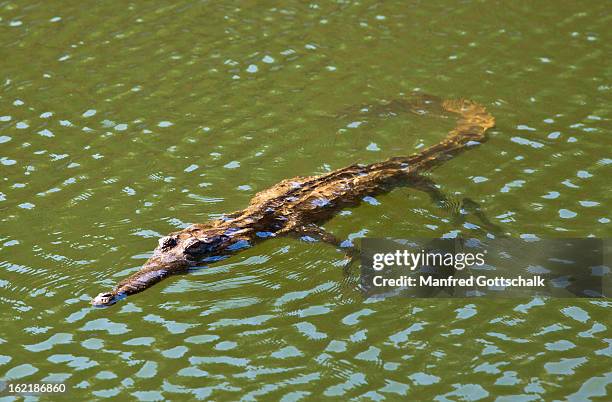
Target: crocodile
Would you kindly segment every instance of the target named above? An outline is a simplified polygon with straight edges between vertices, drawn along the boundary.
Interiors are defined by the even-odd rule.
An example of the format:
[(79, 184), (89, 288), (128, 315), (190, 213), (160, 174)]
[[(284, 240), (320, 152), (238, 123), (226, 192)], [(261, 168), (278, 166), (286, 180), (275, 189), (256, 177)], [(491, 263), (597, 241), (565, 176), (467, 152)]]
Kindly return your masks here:
[(218, 260), (272, 237), (291, 235), (324, 241), (339, 247), (346, 245), (320, 226), (344, 208), (358, 205), (366, 197), (388, 192), (399, 184), (413, 186), (440, 197), (438, 189), (423, 173), (448, 160), (465, 150), (486, 141), (486, 131), (495, 125), (495, 120), (483, 105), (467, 99), (442, 100), (431, 95), (415, 94), (410, 98), (394, 101), (384, 105), (368, 105), (375, 113), (377, 109), (412, 112), (417, 114), (434, 113), (457, 116), (456, 124), (441, 141), (409, 156), (391, 158), (371, 164), (355, 164), (320, 175), (290, 178), (256, 194), (245, 209), (227, 214), (203, 224), (195, 224), (161, 238), (151, 257), (147, 260), (140, 270), (117, 284), (111, 291), (100, 293), (90, 302), (97, 307), (110, 306), (130, 295), (140, 292), (174, 274), (186, 273), (204, 263)]

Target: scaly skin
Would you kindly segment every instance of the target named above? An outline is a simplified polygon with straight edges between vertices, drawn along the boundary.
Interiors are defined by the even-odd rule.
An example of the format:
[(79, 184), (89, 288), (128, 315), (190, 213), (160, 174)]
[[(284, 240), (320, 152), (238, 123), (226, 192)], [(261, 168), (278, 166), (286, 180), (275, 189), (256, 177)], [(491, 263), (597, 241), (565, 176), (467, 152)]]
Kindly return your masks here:
[(162, 238), (152, 256), (138, 272), (120, 282), (112, 291), (101, 293), (92, 300), (93, 305), (99, 307), (108, 306), (129, 295), (140, 292), (171, 275), (188, 272), (189, 268), (199, 265), (208, 258), (222, 257), (271, 237), (290, 234), (308, 234), (336, 244), (337, 240), (318, 227), (344, 207), (357, 205), (365, 197), (386, 192), (400, 183), (422, 181), (420, 174), (449, 159), (476, 144), (486, 140), (485, 132), (495, 124), (495, 120), (482, 105), (468, 100), (439, 100), (429, 95), (417, 95), (414, 99), (395, 101), (388, 105), (400, 110), (418, 113), (434, 109), (459, 115), (456, 125), (442, 141), (415, 154), (405, 157), (394, 157), (381, 162), (365, 165), (356, 164), (321, 175), (287, 179), (255, 195), (248, 206), (243, 210), (228, 214), (219, 219), (202, 224), (196, 224)]

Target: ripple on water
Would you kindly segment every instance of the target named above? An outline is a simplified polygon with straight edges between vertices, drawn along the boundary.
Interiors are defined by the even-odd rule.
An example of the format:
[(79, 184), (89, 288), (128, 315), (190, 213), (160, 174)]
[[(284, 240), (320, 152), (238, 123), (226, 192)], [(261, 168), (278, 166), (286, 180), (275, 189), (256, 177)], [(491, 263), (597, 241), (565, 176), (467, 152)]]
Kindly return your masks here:
[(81, 331), (99, 331), (106, 332), (110, 335), (118, 335), (126, 333), (130, 331), (130, 330), (127, 324), (110, 321), (108, 318), (102, 318), (96, 319), (87, 322), (84, 326), (79, 329)]
[(186, 346), (178, 346), (165, 350), (164, 349), (161, 353), (163, 357), (171, 359), (178, 359), (183, 357), (189, 350)]
[(66, 333), (56, 333), (46, 340), (37, 344), (28, 345), (24, 345), (24, 348), (32, 352), (37, 352), (44, 351), (52, 349), (55, 345), (68, 344), (73, 342), (73, 335)]
[(570, 375), (575, 374), (575, 370), (580, 366), (587, 362), (589, 360), (585, 357), (578, 358), (564, 358), (559, 361), (555, 362), (549, 362), (544, 364), (544, 368), (549, 374), (562, 375)]
[(122, 343), (125, 345), (132, 346), (150, 346), (155, 342), (155, 338), (151, 337), (136, 337), (138, 338), (133, 338)]
[(162, 325), (170, 334), (180, 334), (186, 332), (188, 329), (193, 328), (198, 326), (198, 324), (184, 323), (177, 322), (172, 320), (167, 320), (157, 315), (149, 314), (142, 318), (146, 321), (151, 322)]
[(571, 307), (566, 307), (561, 310), (562, 313), (566, 316), (582, 323), (584, 323), (591, 319), (590, 318), (589, 314), (583, 309), (577, 306), (569, 306)]
[[(50, 48), (72, 44), (68, 51), (34, 53), (68, 71), (35, 72), (27, 63), (5, 64), (2, 84), (6, 102), (0, 138), (0, 166), (8, 179), (1, 186), (0, 201), (8, 210), (3, 220), (0, 304), (12, 323), (2, 334), (1, 378), (71, 382), (76, 399), (201, 400), (319, 400), (323, 394), (340, 399), (490, 400), (505, 392), (497, 401), (561, 399), (582, 400), (608, 397), (612, 375), (603, 374), (612, 350), (606, 321), (610, 305), (538, 299), (517, 302), (366, 300), (341, 294), (342, 275), (322, 248), (288, 242), (281, 252), (262, 243), (260, 255), (217, 262), (194, 273), (196, 279), (175, 278), (110, 309), (94, 309), (87, 303), (96, 285), (114, 285), (150, 254), (150, 238), (244, 206), (250, 194), (293, 174), (308, 174), (424, 146), (438, 138), (441, 126), (401, 126), (409, 120), (383, 116), (364, 119), (361, 112), (342, 120), (312, 115), (320, 109), (333, 114), (339, 105), (395, 96), (407, 84), (396, 80), (401, 69), (433, 88), (463, 82), (468, 89), (481, 82), (479, 96), (499, 118), (490, 142), (431, 175), (460, 196), (481, 197), (482, 209), (504, 228), (526, 240), (544, 239), (564, 224), (575, 235), (605, 234), (609, 227), (604, 169), (609, 166), (608, 108), (598, 100), (611, 89), (604, 82), (581, 87), (562, 85), (586, 77), (605, 77), (605, 63), (592, 63), (608, 26), (597, 14), (597, 7), (529, 5), (532, 16), (543, 10), (562, 22), (550, 36), (522, 12), (508, 11), (516, 26), (510, 31), (494, 18), (468, 19), (461, 30), (451, 21), (473, 15), (474, 5), (466, 1), (445, 14), (443, 5), (415, 9), (411, 24), (397, 24), (402, 2), (372, 9), (335, 9), (321, 3), (302, 8), (226, 9), (210, 14), (207, 41), (192, 41), (199, 5), (134, 7), (135, 19), (124, 23), (104, 6), (82, 12), (62, 7), (54, 12), (13, 2), (3, 23), (11, 31), (3, 43), (17, 58), (36, 49), (43, 34)], [(332, 232), (351, 236), (420, 230), (413, 220), (434, 214), (426, 235), (457, 233), (423, 197), (418, 213), (406, 214), (406, 200), (400, 191), (374, 198), (329, 223)], [(99, 36), (120, 39), (112, 61), (91, 80), (89, 66), (99, 58)], [(396, 53), (425, 50), (444, 63), (423, 68), (421, 58), (380, 57), (393, 47)], [(524, 40), (540, 39), (548, 53), (514, 52), (518, 31)], [(464, 41), (476, 28), (480, 34), (461, 51), (449, 51), (449, 40)], [(344, 32), (340, 47), (329, 46), (321, 32)], [(416, 27), (437, 15), (441, 36)], [(157, 41), (142, 40), (150, 25), (161, 26)], [(357, 51), (365, 42), (381, 44), (370, 52)], [(129, 68), (142, 57), (149, 62), (142, 68)], [(510, 56), (488, 51), (492, 43)], [(573, 22), (588, 19), (588, 32)], [(472, 71), (484, 71), (494, 85)], [(72, 30), (56, 29), (77, 21)], [(95, 24), (103, 14), (108, 24)], [(62, 238), (49, 234), (59, 228)], [(287, 38), (299, 39), (290, 48)]]
[(47, 360), (52, 363), (57, 364), (61, 364), (66, 363), (68, 367), (72, 368), (78, 371), (87, 369), (93, 367), (100, 365), (98, 362), (89, 358), (85, 356), (75, 356), (71, 354), (55, 354), (50, 356)]

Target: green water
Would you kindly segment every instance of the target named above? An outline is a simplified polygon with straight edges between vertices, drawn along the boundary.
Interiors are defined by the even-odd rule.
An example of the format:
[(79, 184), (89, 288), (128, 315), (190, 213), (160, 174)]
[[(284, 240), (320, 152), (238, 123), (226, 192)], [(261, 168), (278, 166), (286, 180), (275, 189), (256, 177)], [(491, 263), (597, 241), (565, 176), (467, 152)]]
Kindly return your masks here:
[[(609, 400), (612, 392), (610, 302), (605, 300), (419, 300), (404, 298), (365, 300), (349, 286), (340, 266), (344, 255), (322, 243), (311, 244), (287, 238), (272, 239), (196, 273), (172, 278), (109, 309), (92, 309), (89, 299), (139, 268), (163, 234), (244, 207), (256, 192), (290, 176), (317, 174), (350, 164), (410, 153), (443, 137), (453, 122), (428, 117), (336, 115), (359, 105), (395, 99), (416, 89), (445, 97), (468, 97), (486, 105), (498, 122), (487, 143), (441, 166), (430, 175), (447, 194), (475, 199), (491, 219), (515, 237), (610, 237), (611, 124), (610, 2), (426, 2), (410, 1), (312, 2), (63, 2), (10, 1), (0, 5), (0, 380), (19, 382), (57, 381), (68, 385), (68, 394), (44, 399), (87, 400), (115, 397), (119, 400), (349, 400)], [(417, 191), (401, 188), (333, 219), (325, 227), (339, 237), (437, 237), (457, 230), (446, 213)]]

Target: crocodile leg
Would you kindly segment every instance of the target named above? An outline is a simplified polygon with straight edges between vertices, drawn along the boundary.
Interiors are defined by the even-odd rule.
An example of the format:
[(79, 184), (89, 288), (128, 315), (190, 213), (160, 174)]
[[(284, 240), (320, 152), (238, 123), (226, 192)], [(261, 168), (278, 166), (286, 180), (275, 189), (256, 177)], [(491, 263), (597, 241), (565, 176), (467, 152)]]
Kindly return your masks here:
[(345, 274), (347, 274), (354, 262), (359, 261), (360, 251), (358, 247), (348, 240), (343, 241), (339, 240), (336, 236), (317, 225), (313, 224), (310, 224), (302, 226), (295, 230), (294, 234), (298, 236), (303, 240), (308, 241), (312, 241), (312, 239), (321, 241), (331, 245), (343, 251), (345, 255), (345, 260), (347, 261), (344, 265)]
[(334, 235), (323, 228), (315, 224), (309, 224), (298, 227), (295, 231), (295, 235), (300, 236), (301, 240), (308, 241), (318, 240), (327, 243), (341, 249), (342, 242)]
[(469, 198), (464, 198), (460, 201), (448, 196), (442, 191), (438, 187), (435, 182), (428, 178), (423, 176), (417, 176), (410, 180), (409, 186), (416, 189), (427, 193), (436, 204), (441, 208), (449, 211), (454, 222), (458, 226), (465, 226), (468, 215), (472, 214), (479, 220), (482, 226), (477, 226), (495, 236), (503, 236), (505, 232), (491, 221), (482, 210), (481, 206), (476, 202)]
[(483, 228), (487, 230), (491, 234), (497, 237), (499, 236), (503, 237), (507, 235), (506, 234), (501, 227), (493, 223), (487, 216), (484, 212), (479, 204), (471, 199), (466, 197), (462, 199), (460, 212), (461, 218), (461, 225), (465, 224), (465, 218), (470, 214), (476, 216), (481, 223)]

